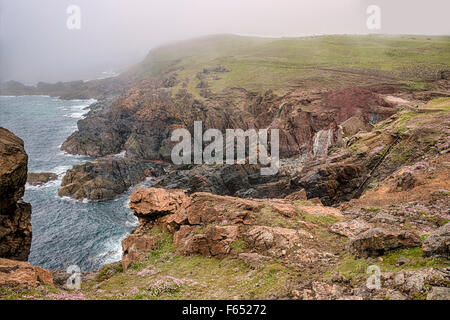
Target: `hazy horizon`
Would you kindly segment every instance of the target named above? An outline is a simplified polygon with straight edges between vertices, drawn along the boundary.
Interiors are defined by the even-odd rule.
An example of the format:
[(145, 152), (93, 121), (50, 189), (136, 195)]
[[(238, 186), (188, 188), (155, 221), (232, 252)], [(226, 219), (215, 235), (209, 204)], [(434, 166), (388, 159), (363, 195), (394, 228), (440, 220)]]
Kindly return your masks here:
[[(450, 25), (446, 16), (450, 10), (450, 2), (445, 0), (423, 1), (390, 1), (342, 0), (338, 2), (334, 0), (304, 1), (284, 0), (213, 1), (209, 0), (95, 0), (39, 0), (31, 2), (27, 0), (0, 0), (0, 81), (15, 80), (30, 84), (40, 81), (49, 82), (92, 79), (100, 76), (103, 71), (121, 71), (138, 62), (153, 48), (176, 41), (217, 34), (231, 34), (251, 36), (276, 37), (303, 36), (335, 34), (381, 34), (450, 35)], [(368, 15), (366, 11), (369, 5), (378, 5), (381, 10), (381, 29), (369, 30), (366, 25)], [(81, 10), (81, 29), (69, 30), (65, 24), (70, 15), (66, 11), (70, 5), (77, 5)]]

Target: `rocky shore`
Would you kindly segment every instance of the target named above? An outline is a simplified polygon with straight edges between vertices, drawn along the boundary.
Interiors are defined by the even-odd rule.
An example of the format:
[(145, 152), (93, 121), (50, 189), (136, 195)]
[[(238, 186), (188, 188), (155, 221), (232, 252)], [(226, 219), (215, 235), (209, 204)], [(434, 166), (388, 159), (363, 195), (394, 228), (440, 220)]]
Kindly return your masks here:
[(90, 200), (110, 200), (121, 194), (131, 187), (143, 181), (146, 177), (151, 175), (151, 169), (143, 162), (130, 159), (110, 157), (105, 157), (80, 165), (75, 166), (71, 169), (67, 171), (62, 181), (58, 194), (62, 197), (67, 196), (79, 200), (87, 199)]

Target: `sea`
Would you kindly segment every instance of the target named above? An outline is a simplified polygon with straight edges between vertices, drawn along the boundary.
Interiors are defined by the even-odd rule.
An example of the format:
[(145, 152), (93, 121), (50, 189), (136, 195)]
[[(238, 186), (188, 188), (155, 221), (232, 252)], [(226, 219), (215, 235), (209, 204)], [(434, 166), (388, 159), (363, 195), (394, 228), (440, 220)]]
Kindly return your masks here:
[[(38, 187), (26, 185), (24, 200), (32, 205), (32, 229), (33, 233), (31, 251), (29, 257), (30, 264), (53, 270), (66, 270), (70, 266), (77, 265), (82, 272), (96, 270), (103, 265), (121, 260), (121, 241), (139, 225), (137, 219), (128, 208), (129, 196), (135, 188), (130, 188), (127, 192), (113, 200), (100, 202), (76, 201), (66, 197), (58, 197), (58, 190), (65, 172), (73, 166), (94, 159), (84, 156), (71, 155), (59, 150), (62, 144), (77, 128), (77, 121), (84, 117), (89, 107), (96, 100), (64, 100), (47, 96), (0, 96), (0, 126), (9, 130), (24, 140), (25, 149), (29, 157), (28, 172), (52, 172), (58, 174), (58, 179)], [(140, 185), (147, 186), (152, 182), (148, 180)], [(123, 153), (116, 156), (123, 156)]]

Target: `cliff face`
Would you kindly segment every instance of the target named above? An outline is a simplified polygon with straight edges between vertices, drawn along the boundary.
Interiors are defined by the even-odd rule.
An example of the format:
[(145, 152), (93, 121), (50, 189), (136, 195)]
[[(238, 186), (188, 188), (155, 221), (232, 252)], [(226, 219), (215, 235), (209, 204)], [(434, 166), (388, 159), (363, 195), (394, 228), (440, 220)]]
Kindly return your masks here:
[(30, 250), (32, 237), (31, 220), (31, 205), (27, 203), (23, 202), (22, 198), (24, 194), (27, 177), (27, 171), (28, 157), (24, 149), (24, 142), (12, 133), (4, 128), (0, 128), (0, 258), (8, 258), (18, 260), (27, 261)]

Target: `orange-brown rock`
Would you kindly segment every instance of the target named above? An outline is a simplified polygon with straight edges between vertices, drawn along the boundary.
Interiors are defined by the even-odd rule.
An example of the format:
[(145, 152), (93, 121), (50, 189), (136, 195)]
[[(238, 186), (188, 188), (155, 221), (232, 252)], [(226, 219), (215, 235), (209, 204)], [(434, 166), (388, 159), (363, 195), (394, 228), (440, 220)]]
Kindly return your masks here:
[(122, 241), (122, 251), (123, 249), (122, 265), (124, 270), (127, 270), (129, 266), (138, 261), (143, 257), (148, 250), (152, 250), (157, 244), (161, 236), (155, 235), (143, 235), (131, 234)]
[(31, 221), (31, 205), (22, 201), (25, 189), (25, 185), (27, 178), (27, 171), (28, 157), (24, 149), (24, 142), (11, 132), (3, 128), (0, 128), (0, 257), (18, 260), (27, 260), (30, 251), (32, 234)]
[(38, 267), (32, 266), (27, 262), (18, 261), (0, 258), (0, 285), (9, 285), (13, 286), (17, 285), (22, 286), (28, 286), (35, 287), (41, 284), (53, 285), (53, 279), (51, 271)]
[[(184, 255), (195, 254), (200, 254), (208, 256), (223, 256), (232, 253), (233, 242), (239, 241), (251, 250), (263, 253), (267, 251), (279, 256), (285, 251), (293, 248), (302, 246), (302, 242), (313, 238), (312, 234), (304, 230), (258, 225), (271, 222), (261, 220), (263, 210), (269, 211), (272, 215), (294, 220), (304, 214), (320, 216), (327, 215), (343, 217), (339, 210), (321, 206), (293, 204), (291, 201), (283, 199), (244, 199), (226, 196), (222, 196), (206, 193), (195, 193), (189, 196), (184, 190), (170, 190), (155, 188), (139, 188), (130, 198), (130, 207), (140, 219), (140, 228), (131, 236), (133, 239), (141, 234), (146, 238), (146, 230), (157, 224), (161, 226), (174, 234), (174, 241), (179, 253)], [(299, 224), (308, 228), (313, 228), (311, 224), (301, 221)]]

